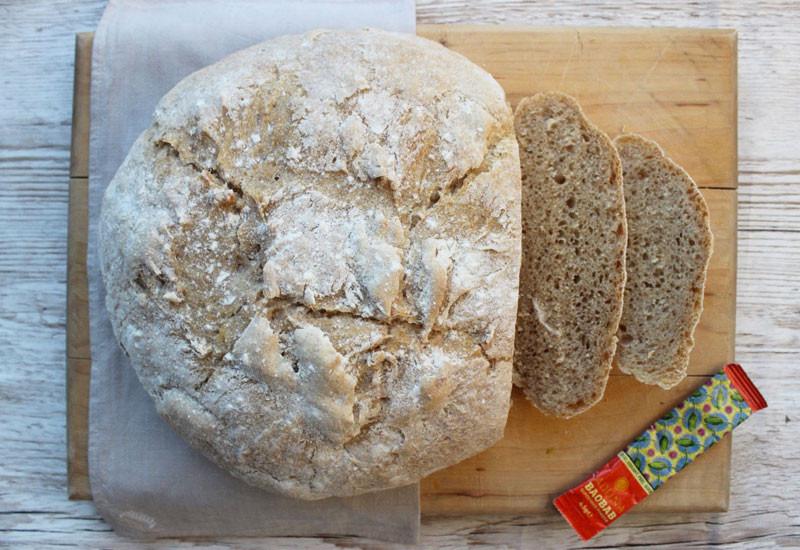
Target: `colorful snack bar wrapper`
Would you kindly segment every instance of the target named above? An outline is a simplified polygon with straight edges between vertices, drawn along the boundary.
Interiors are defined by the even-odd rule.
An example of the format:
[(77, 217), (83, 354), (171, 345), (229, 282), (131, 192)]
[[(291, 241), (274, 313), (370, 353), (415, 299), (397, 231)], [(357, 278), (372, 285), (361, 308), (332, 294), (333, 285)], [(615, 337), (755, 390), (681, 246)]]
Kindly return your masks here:
[(729, 364), (720, 372), (709, 379), (682, 402), (633, 440), (627, 447), (584, 482), (555, 499), (554, 505), (584, 541), (594, 536), (688, 465), (698, 456), (743, 422), (753, 413), (768, 405), (739, 364)]

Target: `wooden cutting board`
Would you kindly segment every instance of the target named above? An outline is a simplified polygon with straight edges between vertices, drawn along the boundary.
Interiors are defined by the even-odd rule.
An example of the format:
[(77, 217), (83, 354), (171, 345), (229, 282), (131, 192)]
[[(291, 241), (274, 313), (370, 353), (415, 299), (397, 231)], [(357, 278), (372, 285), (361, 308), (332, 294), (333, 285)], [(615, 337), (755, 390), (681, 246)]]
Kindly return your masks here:
[[(503, 86), (513, 107), (521, 97), (545, 90), (558, 90), (577, 96), (587, 115), (612, 136), (624, 131), (638, 132), (655, 140), (697, 180), (709, 205), (715, 241), (705, 296), (705, 310), (696, 334), (697, 345), (691, 358), (690, 377), (670, 391), (640, 384), (615, 370), (602, 403), (570, 421), (544, 417), (515, 391), (504, 439), (486, 452), (426, 478), (421, 484), (422, 512), (428, 515), (486, 513), (522, 514), (551, 510), (551, 498), (580, 481), (606, 461), (652, 421), (681, 400), (706, 375), (712, 374), (733, 359), (735, 330), (737, 159), (736, 32), (704, 29), (582, 29), (444, 25), (418, 27), (418, 33), (458, 51), (489, 71)], [(70, 200), (67, 351), (69, 492), (72, 498), (91, 498), (87, 472), (86, 440), (90, 362), (85, 259), (91, 33), (77, 36)], [(729, 436), (639, 506), (638, 511), (724, 511), (728, 505), (731, 440)]]

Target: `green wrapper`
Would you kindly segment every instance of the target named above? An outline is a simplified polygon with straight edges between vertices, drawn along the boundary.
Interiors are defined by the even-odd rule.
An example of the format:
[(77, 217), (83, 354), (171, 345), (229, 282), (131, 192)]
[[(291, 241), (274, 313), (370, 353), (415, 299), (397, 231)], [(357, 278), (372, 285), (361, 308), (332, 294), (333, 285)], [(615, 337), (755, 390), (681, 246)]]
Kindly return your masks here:
[(741, 391), (737, 389), (726, 371), (734, 369), (730, 367), (716, 374), (699, 387), (682, 403), (658, 420), (626, 447), (624, 451), (652, 488), (657, 489), (667, 480), (683, 469), (698, 456), (749, 417), (754, 411)]

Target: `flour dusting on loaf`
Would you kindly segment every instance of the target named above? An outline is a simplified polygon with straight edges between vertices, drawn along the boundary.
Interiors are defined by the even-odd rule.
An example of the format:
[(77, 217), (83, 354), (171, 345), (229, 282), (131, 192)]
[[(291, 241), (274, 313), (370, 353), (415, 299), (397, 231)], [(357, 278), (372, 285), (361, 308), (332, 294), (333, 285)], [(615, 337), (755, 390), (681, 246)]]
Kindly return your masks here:
[(407, 484), (489, 447), (502, 436), (509, 405), (520, 256), (520, 174), (512, 116), (500, 86), (482, 69), (438, 44), (413, 36), (365, 31), (320, 31), (275, 39), (237, 53), (184, 79), (160, 101), (151, 126), (138, 138), (105, 194), (101, 222), (101, 253), (108, 308), (115, 333), (157, 409), (178, 433), (213, 461), (251, 484), (305, 499), (350, 495)]

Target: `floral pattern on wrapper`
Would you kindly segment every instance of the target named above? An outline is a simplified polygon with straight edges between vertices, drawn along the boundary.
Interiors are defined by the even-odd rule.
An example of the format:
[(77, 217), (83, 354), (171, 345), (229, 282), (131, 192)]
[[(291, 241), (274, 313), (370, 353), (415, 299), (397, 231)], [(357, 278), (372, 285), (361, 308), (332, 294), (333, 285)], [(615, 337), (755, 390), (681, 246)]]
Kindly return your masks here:
[(625, 449), (632, 462), (655, 490), (668, 479), (683, 469), (699, 455), (744, 421), (752, 414), (752, 410), (739, 392), (734, 388), (724, 372), (720, 372), (705, 382), (686, 400), (654, 423)]

